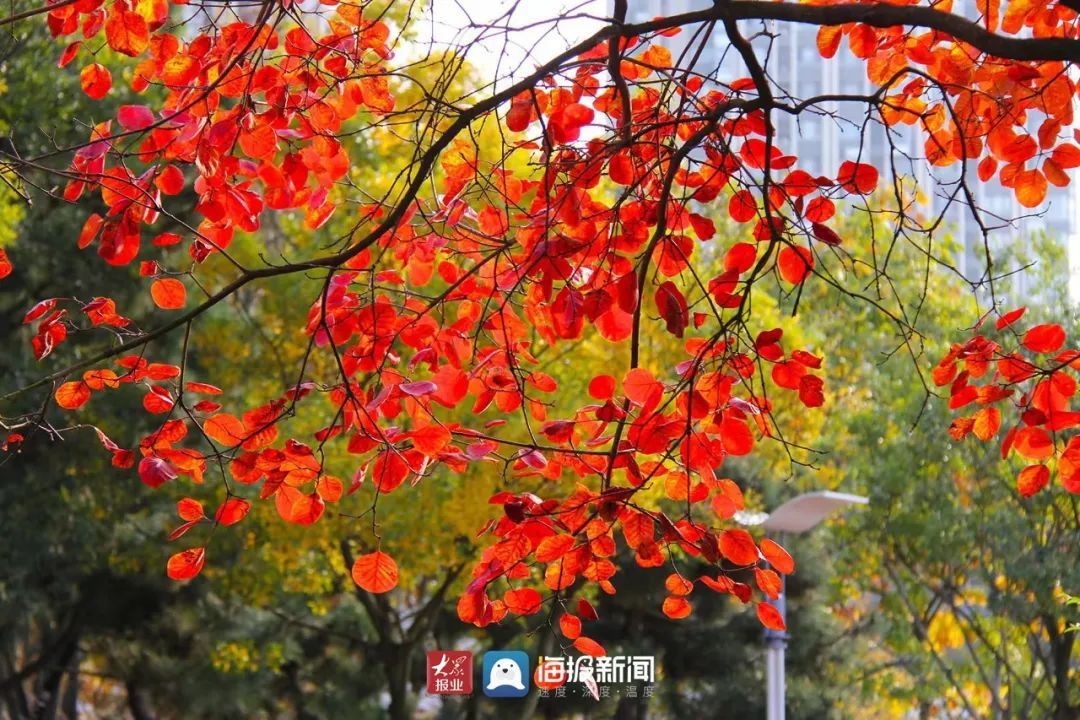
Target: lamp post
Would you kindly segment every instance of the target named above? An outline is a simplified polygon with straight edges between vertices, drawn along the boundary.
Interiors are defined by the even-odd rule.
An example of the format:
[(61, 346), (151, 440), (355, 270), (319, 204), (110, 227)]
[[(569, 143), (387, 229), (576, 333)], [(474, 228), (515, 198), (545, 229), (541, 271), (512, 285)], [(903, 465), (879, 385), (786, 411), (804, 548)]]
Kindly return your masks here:
[[(854, 504), (864, 505), (868, 503), (868, 497), (828, 491), (819, 491), (800, 495), (784, 503), (771, 513), (736, 513), (735, 520), (744, 525), (761, 525), (767, 532), (779, 535), (805, 533), (817, 526), (832, 512)], [(785, 653), (788, 636), (785, 631), (765, 630), (766, 651), (766, 666), (767, 720), (785, 720)], [(778, 598), (768, 601), (777, 609), (786, 626), (786, 580), (781, 575), (782, 585)]]

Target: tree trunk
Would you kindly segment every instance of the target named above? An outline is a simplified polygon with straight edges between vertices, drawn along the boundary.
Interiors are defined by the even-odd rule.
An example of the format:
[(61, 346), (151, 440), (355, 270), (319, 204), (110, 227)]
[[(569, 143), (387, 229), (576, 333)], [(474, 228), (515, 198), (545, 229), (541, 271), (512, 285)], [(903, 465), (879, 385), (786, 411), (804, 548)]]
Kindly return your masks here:
[(390, 696), (389, 715), (392, 720), (409, 720), (411, 717), (408, 684), (408, 677), (412, 652), (412, 646), (403, 644), (383, 644), (380, 649), (387, 678)]
[(128, 680), (125, 686), (128, 703), (128, 708), (131, 713), (134, 720), (153, 720), (153, 716), (146, 705), (145, 699), (142, 694), (140, 689), (134, 681)]
[(1080, 716), (1080, 711), (1070, 703), (1070, 693), (1071, 687), (1069, 674), (1071, 657), (1075, 634), (1071, 633), (1062, 634), (1058, 632), (1055, 618), (1048, 618), (1043, 620), (1048, 632), (1053, 662), (1053, 698), (1054, 720), (1077, 720)]
[(81, 657), (77, 647), (67, 666), (67, 679), (64, 687), (62, 709), (64, 717), (68, 720), (78, 720), (78, 699), (80, 687), (80, 676), (79, 672)]
[(76, 654), (79, 636), (77, 631), (69, 630), (55, 647), (55, 651), (49, 661), (43, 666), (34, 716), (38, 720), (52, 720), (56, 715), (61, 699), (60, 686), (72, 657)]

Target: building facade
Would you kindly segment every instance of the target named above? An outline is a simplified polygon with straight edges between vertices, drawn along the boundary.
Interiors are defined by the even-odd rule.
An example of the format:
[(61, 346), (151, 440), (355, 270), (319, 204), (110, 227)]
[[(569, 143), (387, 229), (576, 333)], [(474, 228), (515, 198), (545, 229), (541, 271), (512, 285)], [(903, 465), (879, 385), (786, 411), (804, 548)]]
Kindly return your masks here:
[[(823, 103), (818, 113), (794, 116), (783, 113), (776, 114), (777, 144), (786, 153), (800, 158), (800, 167), (814, 173), (833, 177), (844, 160), (867, 162), (881, 168), (895, 167), (919, 188), (919, 213), (929, 219), (944, 217), (937, 234), (949, 234), (963, 245), (957, 256), (958, 269), (972, 282), (985, 277), (986, 263), (983, 232), (958, 188), (961, 167), (933, 168), (925, 161), (924, 136), (916, 127), (904, 125), (887, 130), (872, 116), (868, 118), (865, 103)], [(864, 62), (851, 54), (844, 41), (834, 59), (822, 59), (816, 46), (816, 25), (740, 23), (745, 35), (752, 43), (774, 85), (788, 92), (795, 101), (819, 95), (869, 94), (878, 88), (868, 79)], [(984, 183), (978, 181), (973, 165), (967, 170), (976, 206), (980, 209), (983, 223), (992, 229), (988, 240), (992, 251), (1044, 232), (1065, 246), (1068, 252), (1072, 298), (1080, 298), (1077, 265), (1080, 258), (1080, 194), (1075, 181), (1066, 189), (1051, 188), (1047, 203), (1035, 213), (1018, 205), (1011, 189), (1000, 186), (996, 178)], [(725, 80), (747, 76), (746, 68), (721, 29), (708, 38), (695, 66), (699, 72)], [(629, 0), (628, 21), (637, 22), (709, 7), (711, 0)], [(664, 39), (676, 59), (688, 44), (700, 44), (701, 36), (688, 27), (679, 36)], [(1029, 295), (1032, 289), (1022, 273), (1003, 285), (1011, 295)], [(956, 12), (961, 12), (965, 0), (958, 0)]]

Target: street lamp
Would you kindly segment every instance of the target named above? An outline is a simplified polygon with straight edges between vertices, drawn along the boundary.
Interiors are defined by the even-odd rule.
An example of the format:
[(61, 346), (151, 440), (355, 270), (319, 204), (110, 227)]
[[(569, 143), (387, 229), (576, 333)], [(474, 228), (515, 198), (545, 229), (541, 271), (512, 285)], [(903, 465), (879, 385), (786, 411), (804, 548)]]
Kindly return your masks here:
[[(832, 512), (851, 505), (864, 505), (868, 503), (868, 497), (829, 491), (819, 491), (800, 495), (784, 503), (771, 513), (738, 512), (734, 519), (742, 525), (760, 525), (768, 532), (780, 535), (805, 533), (817, 526)], [(785, 651), (788, 637), (786, 632), (766, 629), (767, 720), (785, 720)], [(768, 601), (777, 609), (786, 626), (786, 581), (781, 574), (782, 585), (777, 599)]]

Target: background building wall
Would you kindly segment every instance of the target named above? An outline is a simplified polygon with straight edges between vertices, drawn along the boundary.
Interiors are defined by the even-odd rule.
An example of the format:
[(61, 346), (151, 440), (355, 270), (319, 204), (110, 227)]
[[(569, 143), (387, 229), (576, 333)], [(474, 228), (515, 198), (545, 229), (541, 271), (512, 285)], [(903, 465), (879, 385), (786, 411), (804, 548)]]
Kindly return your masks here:
[[(854, 159), (883, 168), (894, 167), (919, 187), (919, 211), (929, 219), (944, 213), (944, 221), (934, 235), (935, 241), (948, 233), (963, 244), (957, 260), (960, 272), (973, 283), (986, 275), (986, 259), (983, 232), (957, 186), (962, 167), (933, 168), (925, 161), (924, 134), (916, 127), (904, 125), (886, 130), (874, 116), (868, 118), (863, 104), (823, 102), (820, 114), (776, 114), (777, 144), (786, 154), (799, 156), (801, 167), (812, 173), (835, 176), (841, 162)], [(797, 101), (822, 94), (869, 94), (876, 89), (867, 76), (865, 63), (850, 53), (845, 40), (835, 58), (824, 60), (816, 47), (817, 27), (808, 25), (741, 22), (743, 33), (752, 43), (774, 83)], [(1011, 189), (1000, 186), (995, 178), (986, 183), (979, 182), (973, 164), (967, 171), (976, 206), (981, 210), (983, 222), (990, 228), (989, 245), (994, 252), (1043, 232), (1066, 246), (1069, 258), (1072, 298), (1080, 299), (1080, 200), (1075, 181), (1069, 188), (1052, 193), (1045, 207), (1036, 216), (1017, 203)], [(721, 81), (746, 76), (746, 69), (722, 30), (713, 32), (694, 67), (704, 75), (715, 74)], [(711, 0), (629, 0), (628, 20), (634, 23), (712, 6)], [(1021, 302), (1035, 290), (1022, 273), (994, 285), (1003, 302)], [(701, 36), (688, 27), (679, 36), (664, 39), (676, 57)], [(958, 0), (955, 11), (962, 15), (968, 0)], [(1003, 270), (995, 263), (995, 275)]]

